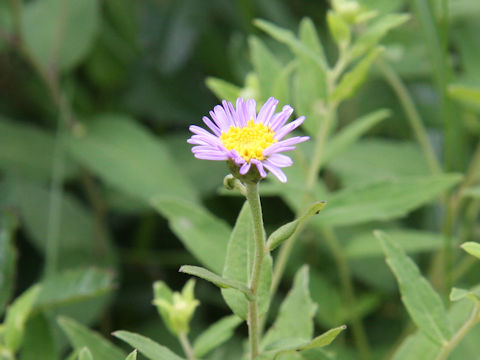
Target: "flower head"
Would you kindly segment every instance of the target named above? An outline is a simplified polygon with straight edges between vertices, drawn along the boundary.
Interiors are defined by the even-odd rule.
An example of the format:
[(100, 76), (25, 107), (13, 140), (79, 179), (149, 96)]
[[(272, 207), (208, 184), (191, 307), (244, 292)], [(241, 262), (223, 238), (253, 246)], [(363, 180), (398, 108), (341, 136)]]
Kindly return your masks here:
[(256, 115), (256, 100), (238, 98), (235, 109), (231, 103), (224, 100), (221, 105), (217, 105), (210, 113), (211, 118), (203, 117), (204, 122), (212, 133), (200, 127), (193, 125), (189, 128), (194, 135), (187, 141), (195, 146), (191, 149), (195, 157), (201, 159), (223, 161), (230, 161), (237, 167), (239, 175), (246, 175), (254, 165), (259, 175), (264, 179), (267, 175), (267, 171), (271, 172), (282, 182), (286, 182), (287, 179), (281, 168), (291, 166), (293, 162), (291, 158), (280, 153), (295, 149), (296, 144), (308, 140), (308, 136), (297, 136), (287, 139), (282, 138), (302, 124), (305, 119), (304, 115), (287, 124), (288, 120), (294, 109), (288, 105), (284, 106), (281, 111), (275, 114), (276, 107), (279, 101), (271, 96)]

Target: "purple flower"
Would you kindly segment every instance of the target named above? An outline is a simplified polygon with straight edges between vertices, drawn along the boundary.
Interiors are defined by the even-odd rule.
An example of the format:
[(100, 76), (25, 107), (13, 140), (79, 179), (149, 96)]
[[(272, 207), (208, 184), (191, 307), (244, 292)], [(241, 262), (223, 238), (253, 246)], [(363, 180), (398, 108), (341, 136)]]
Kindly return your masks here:
[(236, 110), (231, 102), (222, 101), (222, 106), (218, 105), (210, 113), (211, 118), (203, 117), (204, 122), (213, 133), (193, 124), (189, 129), (193, 134), (187, 143), (197, 145), (192, 148), (195, 157), (201, 159), (222, 161), (231, 160), (239, 167), (239, 173), (243, 175), (247, 174), (253, 164), (262, 178), (267, 177), (267, 171), (271, 172), (282, 182), (286, 183), (287, 179), (281, 168), (290, 166), (294, 163), (291, 158), (280, 153), (295, 149), (295, 144), (309, 140), (308, 136), (297, 136), (282, 140), (285, 136), (303, 123), (306, 117), (302, 116), (286, 125), (288, 119), (293, 112), (293, 108), (288, 105), (284, 106), (280, 112), (275, 114), (276, 107), (279, 102), (271, 96), (256, 115), (256, 100), (239, 98), (236, 102)]

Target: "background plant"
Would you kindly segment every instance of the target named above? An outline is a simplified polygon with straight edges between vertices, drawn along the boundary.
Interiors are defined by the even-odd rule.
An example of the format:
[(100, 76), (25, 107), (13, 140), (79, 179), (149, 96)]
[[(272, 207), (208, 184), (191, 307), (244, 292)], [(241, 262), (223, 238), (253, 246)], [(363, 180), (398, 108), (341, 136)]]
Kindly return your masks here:
[[(447, 297), (452, 286), (470, 288), (478, 283), (478, 261), (457, 248), (461, 242), (478, 240), (478, 179), (480, 156), (478, 141), (478, 6), (476, 1), (361, 1), (367, 18), (377, 11), (375, 18), (358, 19), (340, 2), (329, 16), (327, 3), (288, 2), (213, 1), (200, 5), (193, 1), (159, 2), (45, 0), (0, 2), (1, 55), (0, 198), (2, 209), (0, 306), (23, 293), (11, 308), (17, 328), (8, 331), (7, 315), (2, 332), (2, 354), (18, 353), (18, 358), (58, 358), (68, 351), (66, 338), (56, 329), (60, 325), (78, 355), (124, 359), (127, 353), (99, 338), (77, 321), (97, 329), (107, 337), (112, 330), (127, 329), (150, 337), (182, 354), (178, 344), (153, 314), (151, 282), (162, 278), (174, 289), (181, 289), (186, 279), (175, 272), (180, 264), (199, 262), (222, 274), (224, 257), (209, 255), (226, 253), (226, 241), (241, 205), (241, 199), (216, 194), (226, 170), (222, 165), (195, 162), (184, 143), (187, 125), (199, 120), (217, 100), (203, 87), (204, 76), (215, 76), (206, 82), (219, 97), (231, 99), (239, 94), (262, 101), (272, 94), (308, 117), (303, 130), (315, 138), (316, 147), (299, 149), (286, 186), (271, 182), (262, 185), (267, 231), (294, 218), (311, 198), (329, 201), (323, 213), (279, 249), (277, 263), (285, 263), (285, 277), (277, 276), (278, 294), (273, 302), (273, 315), (290, 286), (293, 275), (303, 262), (310, 265), (310, 294), (318, 309), (314, 319), (318, 332), (347, 322), (351, 329), (327, 349), (330, 358), (415, 358), (427, 352), (434, 360), (470, 318), (475, 303), (466, 297), (451, 307)], [(416, 326), (410, 325), (379, 243), (371, 233), (380, 228), (411, 256), (441, 295), (432, 297), (438, 315), (432, 323), (418, 318), (406, 299), (406, 306)], [(228, 312), (212, 286), (198, 282), (196, 291), (203, 310), (195, 314), (191, 332), (196, 335)], [(476, 358), (478, 327), (473, 327), (449, 354), (452, 359)], [(228, 343), (206, 356), (212, 358), (241, 353), (244, 329), (240, 326)], [(394, 245), (385, 248), (391, 265), (396, 260), (411, 264)], [(405, 299), (402, 274), (395, 272)], [(432, 289), (412, 271), (421, 287)], [(407, 338), (417, 325), (420, 332)]]

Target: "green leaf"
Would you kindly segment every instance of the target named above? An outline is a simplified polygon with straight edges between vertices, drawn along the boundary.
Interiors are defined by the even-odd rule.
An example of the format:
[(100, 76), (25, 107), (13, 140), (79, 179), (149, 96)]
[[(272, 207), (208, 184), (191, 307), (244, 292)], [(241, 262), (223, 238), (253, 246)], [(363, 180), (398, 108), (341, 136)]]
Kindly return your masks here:
[(392, 360), (410, 360), (414, 359), (431, 360), (436, 360), (438, 355), (441, 350), (441, 346), (433, 342), (421, 332), (414, 333), (415, 334), (408, 336), (402, 344), (395, 353)]
[(283, 302), (280, 308), (279, 313), (274, 323), (267, 332), (262, 340), (261, 347), (265, 347), (277, 341), (292, 338), (297, 338), (306, 341), (311, 341), (313, 334), (313, 320), (316, 310), (316, 306), (310, 298), (309, 287), (309, 282), (308, 267), (304, 266), (296, 274), (292, 288)]
[(467, 290), (453, 287), (451, 291), (449, 297), (451, 301), (458, 301), (465, 298), (469, 298), (475, 302), (480, 300), (480, 288), (478, 287), (475, 288), (471, 290)]
[(369, 114), (362, 116), (338, 132), (326, 145), (322, 163), (325, 164), (329, 163), (331, 159), (341, 153), (369, 130), (377, 124), (391, 115), (391, 111), (386, 109), (380, 109)]
[(480, 111), (480, 88), (466, 85), (458, 84), (451, 84), (448, 88), (449, 95), (454, 99), (463, 104), (475, 110)]
[[(442, 248), (444, 241), (441, 235), (437, 233), (410, 229), (393, 229), (389, 231), (389, 236), (403, 249), (408, 253), (430, 252)], [(365, 258), (383, 256), (383, 251), (380, 245), (371, 231), (358, 234), (343, 248), (347, 257), (352, 259), (361, 258)]]
[(461, 245), (461, 246), (463, 250), (464, 250), (471, 255), (476, 257), (476, 258), (480, 259), (480, 243), (472, 242), (466, 242)]
[(97, 0), (44, 0), (42, 1), (29, 2), (24, 5), (22, 20), (23, 36), (26, 46), (34, 57), (46, 68), (50, 65), (55, 66), (66, 72), (78, 64), (87, 54), (92, 46), (99, 28), (100, 20), (100, 7)]
[(126, 355), (123, 351), (105, 339), (99, 334), (91, 330), (71, 319), (65, 317), (61, 317), (57, 320), (60, 326), (67, 336), (74, 349), (78, 351), (84, 347), (88, 347), (93, 356), (97, 360), (124, 360)]
[(169, 154), (168, 147), (142, 127), (129, 118), (119, 115), (105, 115), (96, 118), (94, 122), (86, 129), (84, 134), (79, 136), (70, 136), (67, 141), (70, 152), (75, 158), (112, 186), (134, 197), (147, 202), (156, 195), (164, 195), (186, 199), (193, 202), (197, 200), (197, 194), (193, 191), (189, 182)]
[(94, 360), (93, 356), (89, 349), (86, 347), (85, 347), (81, 349), (78, 356), (78, 360)]
[[(247, 287), (249, 286), (253, 265), (255, 244), (254, 239), (251, 212), (248, 204), (246, 201), (241, 210), (229, 240), (223, 273), (224, 278), (240, 282)], [(265, 255), (262, 270), (260, 277), (260, 283), (257, 295), (259, 306), (259, 316), (265, 314), (268, 309), (270, 297), (270, 288), (272, 273), (272, 260), (269, 255)], [(247, 319), (248, 303), (244, 295), (236, 290), (228, 289), (222, 289), (222, 294), (224, 299), (228, 305), (236, 315), (243, 319)]]
[(21, 349), (21, 360), (55, 359), (58, 358), (55, 339), (54, 329), (51, 322), (49, 322), (45, 314), (41, 313), (38, 313), (30, 317), (25, 327), (25, 332)]
[(424, 334), (437, 344), (442, 345), (448, 342), (452, 334), (452, 328), (447, 316), (446, 310), (440, 297), (435, 291), (425, 278), (421, 275), (417, 266), (405, 253), (402, 248), (383, 232), (376, 231), (375, 235), (381, 242), (387, 259), (387, 263), (396, 277), (399, 284), (402, 300), (406, 307), (413, 321)]
[(307, 221), (313, 216), (319, 213), (323, 209), (327, 202), (322, 201), (313, 204), (308, 208), (306, 212), (297, 219), (282, 226), (276, 230), (269, 236), (267, 240), (266, 247), (271, 251), (278, 247), (281, 243), (289, 238), (294, 234), (298, 227)]
[[(306, 119), (302, 126), (310, 135), (316, 136), (318, 132), (318, 125), (322, 120), (326, 113), (326, 109), (325, 105), (327, 96), (326, 81), (326, 67), (320, 66), (309, 56), (297, 54), (297, 64), (293, 80), (293, 96), (294, 106), (297, 114), (305, 115)], [(299, 33), (299, 38), (303, 45), (312, 50), (322, 58), (326, 65), (325, 55), (314, 25), (310, 19), (305, 18), (300, 22)]]
[(206, 85), (215, 95), (219, 99), (224, 99), (233, 103), (235, 103), (236, 99), (241, 96), (242, 89), (239, 87), (221, 79), (216, 78), (212, 77), (208, 77), (206, 80)]
[(301, 347), (300, 346), (300, 350), (304, 350), (326, 346), (333, 342), (338, 335), (344, 330), (345, 330), (347, 326), (343, 325), (329, 330), (321, 335), (315, 337), (312, 341), (305, 345)]
[(34, 306), (35, 310), (42, 310), (49, 309), (69, 304), (88, 300), (105, 294), (114, 289), (113, 274), (108, 271), (96, 268), (90, 268), (88, 269), (78, 269), (65, 271), (54, 275), (48, 278), (42, 282), (42, 288)]
[(366, 31), (361, 34), (355, 43), (352, 50), (352, 58), (354, 59), (358, 58), (364, 54), (379, 43), (382, 38), (392, 29), (399, 26), (404, 23), (410, 19), (410, 14), (389, 14), (380, 18), (366, 28)]
[(332, 93), (331, 96), (331, 100), (339, 102), (351, 97), (361, 84), (364, 82), (370, 67), (375, 58), (381, 53), (382, 49), (378, 47), (376, 47), (369, 52), (364, 58), (349, 71), (344, 74), (341, 79), (339, 83)]
[(20, 296), (7, 308), (4, 325), (3, 341), (7, 348), (14, 352), (16, 352), (20, 347), (22, 343), (25, 330), (25, 325), (29, 317), (36, 299), (41, 289), (39, 285), (31, 287)]
[(164, 216), (168, 219), (170, 227), (175, 234), (182, 242), (187, 249), (205, 266), (216, 273), (221, 273), (224, 265), (225, 257), (227, 250), (227, 240), (230, 235), (230, 228), (224, 221), (219, 219), (203, 208), (193, 203), (163, 196), (158, 196), (151, 200), (152, 206)]
[(337, 44), (344, 46), (350, 42), (351, 35), (349, 26), (347, 22), (339, 15), (335, 12), (330, 9), (327, 13), (327, 21), (328, 27), (333, 38)]
[(388, 220), (404, 216), (413, 210), (432, 201), (437, 198), (460, 181), (463, 176), (456, 174), (435, 175), (418, 178), (406, 178), (399, 180), (391, 180), (345, 189), (331, 195), (328, 200), (330, 204), (311, 225), (320, 226), (325, 225), (332, 226), (340, 226), (351, 225), (376, 220)]
[(125, 360), (137, 360), (137, 350), (132, 351), (130, 354), (129, 354)]
[(194, 353), (196, 357), (201, 358), (203, 357), (212, 350), (216, 348), (225, 342), (233, 336), (235, 329), (244, 321), (235, 315), (231, 315), (223, 318), (218, 321), (205, 330), (204, 332), (195, 339), (193, 346)]
[(249, 39), (249, 45), (252, 63), (253, 63), (254, 69), (258, 76), (261, 98), (266, 99), (273, 94), (274, 85), (282, 70), (282, 65), (274, 55), (259, 38), (252, 36)]
[(293, 53), (297, 55), (307, 56), (319, 66), (325, 69), (327, 68), (324, 58), (319, 54), (306, 46), (300, 41), (296, 37), (292, 31), (282, 28), (274, 24), (264, 20), (260, 19), (256, 19), (252, 22), (259, 28), (264, 31), (276, 40), (288, 46)]
[(179, 272), (182, 272), (188, 274), (193, 275), (208, 281), (223, 289), (229, 289), (229, 288), (237, 290), (243, 293), (248, 300), (253, 300), (253, 296), (249, 288), (245, 285), (240, 282), (234, 280), (226, 279), (204, 268), (193, 266), (185, 265), (180, 268)]
[(14, 282), (16, 264), (17, 260), (17, 254), (13, 242), (14, 234), (17, 226), (16, 221), (12, 213), (7, 212), (0, 212), (0, 315), (1, 315), (7, 302), (12, 294)]
[(164, 346), (160, 345), (152, 340), (146, 337), (133, 333), (126, 331), (117, 331), (112, 334), (138, 350), (141, 353), (151, 360), (183, 360), (183, 359)]
[[(61, 210), (61, 219), (58, 237), (59, 241), (59, 249), (58, 268), (62, 269), (90, 265), (112, 265), (115, 260), (115, 251), (112, 247), (109, 236), (100, 235), (96, 229), (95, 221), (90, 213), (83, 204), (66, 192), (62, 197), (60, 206)], [(34, 246), (41, 253), (45, 253), (47, 244), (48, 224), (49, 213), (47, 209), (50, 199), (50, 193), (48, 189), (35, 183), (29, 183), (16, 178), (12, 184), (13, 192), (19, 207), (21, 220)]]
[(480, 199), (480, 186), (475, 186), (477, 187), (471, 187), (466, 189), (462, 191), (461, 196), (466, 197), (470, 197), (476, 199)]
[(375, 182), (386, 179), (391, 180), (405, 177), (430, 175), (430, 172), (420, 149), (417, 144), (409, 142), (398, 142), (390, 140), (370, 139), (362, 139), (353, 144), (338, 155), (329, 163), (328, 167), (336, 173), (345, 187)]
[[(0, 169), (6, 172), (23, 176), (37, 180), (47, 180), (51, 177), (53, 159), (54, 145), (54, 137), (42, 129), (23, 123), (10, 121), (0, 117)], [(71, 177), (75, 171), (75, 166), (73, 166), (71, 161), (66, 161), (66, 165), (63, 172), (63, 177)]]

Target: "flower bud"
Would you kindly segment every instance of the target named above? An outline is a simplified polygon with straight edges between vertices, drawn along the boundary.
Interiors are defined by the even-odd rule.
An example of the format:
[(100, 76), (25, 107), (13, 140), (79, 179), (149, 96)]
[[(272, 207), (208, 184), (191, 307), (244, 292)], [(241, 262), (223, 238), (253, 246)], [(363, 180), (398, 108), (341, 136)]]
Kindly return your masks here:
[(189, 324), (196, 308), (199, 304), (199, 301), (194, 298), (194, 292), (195, 280), (191, 279), (185, 285), (181, 293), (176, 292), (172, 292), (164, 282), (160, 281), (154, 282), (154, 298), (153, 302), (170, 332), (175, 335), (186, 334), (189, 332)]

